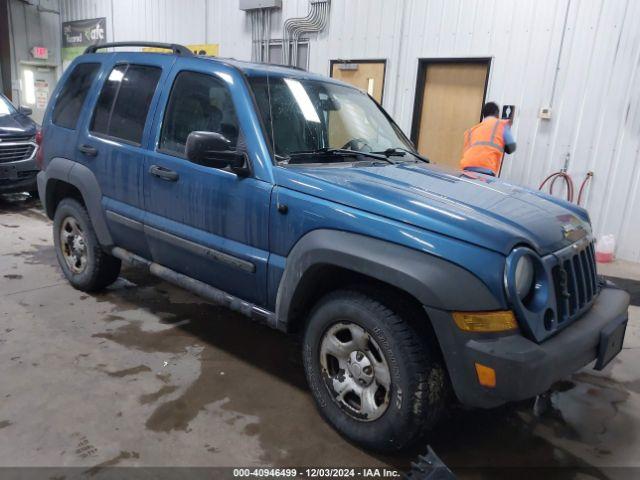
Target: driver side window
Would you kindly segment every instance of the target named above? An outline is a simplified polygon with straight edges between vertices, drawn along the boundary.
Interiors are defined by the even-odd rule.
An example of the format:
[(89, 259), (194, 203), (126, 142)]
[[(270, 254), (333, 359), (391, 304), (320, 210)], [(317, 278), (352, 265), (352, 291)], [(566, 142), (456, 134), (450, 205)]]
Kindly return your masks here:
[(189, 134), (194, 131), (208, 131), (223, 134), (231, 143), (231, 148), (236, 148), (239, 134), (239, 127), (231, 96), (225, 84), (216, 78), (207, 74), (185, 71), (176, 76), (170, 95), (163, 122), (159, 145), (158, 149), (165, 153), (185, 158), (186, 141)]

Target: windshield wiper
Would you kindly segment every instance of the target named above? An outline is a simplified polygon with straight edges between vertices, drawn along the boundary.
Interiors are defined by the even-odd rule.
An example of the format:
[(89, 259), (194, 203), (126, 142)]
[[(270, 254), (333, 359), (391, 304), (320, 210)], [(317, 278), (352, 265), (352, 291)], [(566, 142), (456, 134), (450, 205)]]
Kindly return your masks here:
[(356, 156), (362, 156), (384, 161), (391, 164), (395, 164), (395, 162), (390, 159), (385, 155), (379, 154), (376, 152), (367, 152), (347, 149), (335, 148), (329, 148), (325, 147), (319, 149), (307, 151), (298, 151), (289, 153), (289, 159), (286, 163), (290, 163), (291, 158), (300, 156), (323, 155), (339, 156), (343, 157)]
[(420, 155), (415, 152), (405, 148), (399, 147), (392, 147), (394, 148), (389, 148), (383, 151), (377, 151), (372, 153), (385, 155), (386, 157), (395, 156), (403, 156), (408, 153), (417, 159), (430, 164), (430, 160)]

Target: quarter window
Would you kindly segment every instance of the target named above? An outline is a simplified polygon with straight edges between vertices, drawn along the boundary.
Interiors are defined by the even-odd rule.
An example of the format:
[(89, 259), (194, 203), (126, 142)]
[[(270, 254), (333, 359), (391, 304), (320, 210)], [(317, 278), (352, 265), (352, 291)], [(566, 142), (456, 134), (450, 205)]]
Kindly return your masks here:
[(181, 72), (175, 80), (168, 103), (163, 123), (159, 146), (160, 150), (173, 155), (184, 157), (187, 137), (192, 131), (208, 131), (220, 133), (226, 137), (231, 143), (231, 148), (235, 148), (238, 140), (239, 130), (237, 119), (231, 96), (226, 86), (219, 80), (209, 75), (193, 72)]
[(96, 105), (90, 129), (94, 133), (100, 134), (124, 140), (136, 144), (140, 144), (150, 104), (161, 74), (161, 69), (157, 67), (138, 65), (118, 65), (111, 72), (104, 84)]
[(75, 129), (79, 115), (90, 87), (101, 65), (97, 63), (82, 63), (75, 66), (62, 88), (55, 105), (52, 116), (53, 123), (59, 126), (71, 129)]

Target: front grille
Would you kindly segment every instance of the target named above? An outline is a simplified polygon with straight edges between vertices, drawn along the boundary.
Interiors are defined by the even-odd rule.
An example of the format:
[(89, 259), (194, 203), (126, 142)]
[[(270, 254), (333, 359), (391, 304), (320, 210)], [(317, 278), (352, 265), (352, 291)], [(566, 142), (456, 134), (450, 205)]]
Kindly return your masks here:
[(17, 178), (19, 179), (23, 179), (35, 177), (39, 172), (38, 170), (28, 170), (26, 171), (21, 171), (17, 172)]
[(13, 161), (25, 160), (31, 157), (35, 149), (34, 143), (22, 143), (4, 144), (0, 143), (0, 163), (15, 162)]
[(39, 172), (38, 170), (29, 170), (27, 171), (18, 171), (15, 178), (0, 178), (0, 186), (12, 185), (17, 182), (30, 179), (34, 179)]
[(15, 135), (11, 136), (4, 136), (0, 137), (0, 141), (3, 142), (26, 142), (34, 139), (34, 135)]
[(553, 267), (552, 272), (557, 304), (557, 318), (559, 324), (575, 319), (590, 307), (599, 290), (595, 258), (594, 243), (590, 242), (580, 246), (574, 245), (569, 248), (555, 254), (559, 262)]

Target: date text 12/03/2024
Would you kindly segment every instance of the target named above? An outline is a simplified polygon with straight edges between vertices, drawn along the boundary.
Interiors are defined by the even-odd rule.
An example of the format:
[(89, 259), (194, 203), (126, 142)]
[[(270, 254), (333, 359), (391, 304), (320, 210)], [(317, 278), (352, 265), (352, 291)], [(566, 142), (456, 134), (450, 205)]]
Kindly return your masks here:
[(233, 476), (236, 478), (250, 477), (259, 478), (358, 478), (391, 478), (400, 477), (401, 473), (397, 470), (384, 468), (304, 468), (300, 469), (294, 468), (259, 468), (255, 469), (243, 468), (233, 469)]

